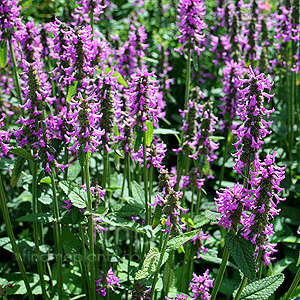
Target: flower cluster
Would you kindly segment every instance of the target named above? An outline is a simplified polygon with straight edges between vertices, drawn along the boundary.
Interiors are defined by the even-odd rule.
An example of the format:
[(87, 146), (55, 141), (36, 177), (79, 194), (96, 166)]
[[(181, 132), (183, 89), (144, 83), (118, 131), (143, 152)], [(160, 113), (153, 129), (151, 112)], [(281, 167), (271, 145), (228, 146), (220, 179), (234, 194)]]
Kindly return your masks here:
[(242, 79), (240, 83), (248, 85), (246, 87), (240, 90), (241, 96), (239, 107), (240, 107), (240, 111), (238, 114), (243, 122), (240, 127), (232, 131), (237, 137), (237, 141), (235, 145), (237, 152), (232, 156), (236, 156), (234, 169), (241, 175), (244, 167), (251, 162), (253, 156), (257, 157), (257, 151), (262, 148), (264, 143), (263, 139), (271, 132), (267, 127), (273, 122), (267, 122), (263, 117), (269, 118), (270, 115), (275, 109), (268, 110), (263, 106), (265, 97), (269, 102), (274, 95), (269, 94), (264, 91), (267, 88), (270, 93), (271, 89), (271, 85), (268, 75), (266, 78), (263, 73), (256, 76), (250, 66), (248, 70), (250, 79)]
[(193, 242), (193, 247), (197, 253), (197, 259), (201, 258), (201, 253), (206, 254), (208, 250), (208, 248), (205, 248), (203, 242), (203, 241), (208, 240), (209, 240), (210, 234), (206, 234), (202, 231), (200, 231), (200, 233), (195, 237), (191, 239), (192, 244)]
[(20, 15), (21, 6), (18, 6), (18, 0), (2, 0), (0, 6), (0, 41), (5, 40), (9, 40), (9, 42), (14, 35), (14, 31), (15, 31), (14, 27), (20, 28), (22, 25)]
[(147, 70), (143, 71), (139, 70), (134, 74), (131, 77), (132, 80), (126, 93), (129, 97), (128, 102), (129, 112), (129, 116), (135, 119), (133, 126), (137, 126), (142, 128), (142, 132), (147, 130), (146, 123), (147, 120), (153, 122), (154, 127), (157, 127), (158, 123), (158, 116), (160, 109), (162, 108), (158, 107), (157, 94), (158, 88), (156, 80), (151, 79), (151, 77), (154, 77), (154, 71), (150, 73)]
[(181, 54), (188, 49), (194, 49), (198, 55), (205, 49), (202, 46), (205, 40), (205, 36), (202, 30), (207, 27), (203, 19), (206, 13), (204, 1), (200, 0), (180, 0), (179, 3), (178, 13), (177, 17), (180, 21), (176, 24), (179, 26), (180, 35), (178, 36), (179, 42), (183, 44), (178, 50)]
[(99, 279), (97, 280), (95, 280), (97, 288), (98, 286), (99, 288), (95, 290), (98, 292), (100, 296), (106, 296), (107, 292), (107, 290), (111, 290), (114, 291), (114, 286), (120, 286), (119, 279), (113, 271), (111, 267), (106, 274), (102, 271), (100, 272), (101, 274)]
[(203, 273), (202, 277), (201, 275), (197, 276), (196, 273), (193, 273), (193, 277), (190, 284), (191, 290), (194, 296), (193, 300), (200, 299), (198, 298), (203, 299), (209, 300), (210, 298), (210, 296), (208, 292), (210, 287), (212, 287), (214, 279), (209, 279), (209, 271), (208, 269)]
[(176, 192), (170, 184), (170, 177), (168, 171), (161, 168), (159, 176), (159, 188), (160, 194), (156, 194), (156, 202), (152, 204), (148, 203), (155, 208), (157, 204), (158, 205), (162, 206), (162, 217), (165, 221), (166, 231), (172, 236), (178, 236), (183, 228), (185, 230), (185, 224), (182, 224), (180, 220), (180, 211), (186, 213), (189, 209), (183, 209), (179, 204), (179, 200), (182, 194), (181, 192)]

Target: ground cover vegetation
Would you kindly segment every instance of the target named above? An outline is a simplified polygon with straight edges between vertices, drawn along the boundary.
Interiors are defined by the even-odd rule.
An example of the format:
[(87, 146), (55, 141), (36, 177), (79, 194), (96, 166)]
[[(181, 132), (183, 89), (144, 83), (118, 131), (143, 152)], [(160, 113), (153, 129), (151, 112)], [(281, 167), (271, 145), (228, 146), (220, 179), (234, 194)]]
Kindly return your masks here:
[(300, 37), (299, 1), (237, 0), (204, 1), (200, 0), (78, 1), (2, 0), (0, 6), (0, 199), (1, 206), (0, 241), (0, 293), (3, 299), (134, 299), (204, 299), (235, 300), (298, 299), (300, 292), (299, 282), (300, 170), (300, 103), (299, 99)]

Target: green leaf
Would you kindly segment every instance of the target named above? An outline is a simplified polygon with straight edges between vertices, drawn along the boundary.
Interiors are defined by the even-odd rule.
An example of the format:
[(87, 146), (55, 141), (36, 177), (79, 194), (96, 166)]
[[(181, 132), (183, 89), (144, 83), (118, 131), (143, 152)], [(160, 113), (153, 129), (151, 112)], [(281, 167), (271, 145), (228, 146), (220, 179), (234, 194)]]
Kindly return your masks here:
[(217, 217), (221, 217), (221, 214), (219, 212), (215, 212), (210, 210), (205, 210), (205, 212), (204, 213), (206, 218), (212, 221), (218, 222), (217, 221)]
[(63, 191), (67, 196), (73, 205), (78, 208), (83, 208), (87, 207), (87, 198), (86, 191), (81, 188), (80, 186), (73, 182), (67, 181), (62, 181), (58, 183), (60, 184), (59, 185)]
[(81, 253), (81, 243), (78, 237), (75, 233), (73, 233), (69, 227), (65, 226), (63, 226), (62, 231), (62, 245), (64, 250), (66, 254), (70, 256), (75, 255), (79, 253)]
[[(284, 280), (284, 275), (282, 274), (276, 274), (278, 275), (271, 276), (251, 283), (245, 287), (243, 291), (240, 299), (243, 300), (265, 300), (276, 291), (277, 288), (281, 285)], [(233, 295), (237, 294), (235, 292)]]
[(254, 247), (251, 241), (247, 240), (242, 236), (239, 233), (235, 235), (234, 233), (230, 232), (225, 235), (225, 242), (228, 249), (234, 260), (245, 276), (252, 280), (255, 279), (256, 273), (255, 264), (254, 251)]
[(10, 185), (12, 188), (16, 186), (19, 180), (23, 170), (25, 163), (26, 159), (23, 157), (18, 156), (15, 162), (14, 168), (12, 174), (10, 181)]
[[(0, 277), (0, 284), (2, 287), (9, 284), (12, 286), (6, 288), (6, 292), (5, 295), (7, 296), (20, 295), (25, 295), (27, 294), (27, 290), (24, 282), (21, 276), (21, 273), (12, 273), (8, 274), (1, 274)], [(42, 291), (40, 283), (40, 279), (38, 274), (32, 274), (27, 272), (29, 282), (33, 295), (41, 295)], [(45, 282), (49, 282), (50, 278), (46, 275), (44, 275)], [(17, 297), (10, 297), (7, 299), (14, 299)], [(40, 297), (36, 297), (37, 300)]]
[(140, 148), (142, 144), (143, 138), (143, 131), (142, 131), (140, 126), (136, 125), (134, 127), (134, 136), (135, 134), (134, 143), (134, 151), (137, 152)]
[(84, 146), (81, 145), (78, 151), (78, 159), (80, 163), (81, 167), (84, 167), (89, 160), (91, 156), (91, 151), (89, 150), (88, 152), (84, 152)]
[(157, 205), (155, 209), (154, 218), (153, 217), (152, 227), (153, 229), (157, 227), (160, 223), (161, 218), (162, 214), (162, 210), (161, 206)]
[(23, 157), (27, 159), (32, 160), (34, 159), (32, 155), (24, 149), (20, 147), (17, 147), (10, 149), (10, 153), (11, 152), (19, 156)]
[(138, 183), (135, 181), (133, 181), (132, 184), (132, 195), (136, 202), (144, 207), (145, 205), (145, 196), (143, 187)]
[(179, 131), (177, 131), (172, 129), (156, 128), (154, 130), (155, 135), (156, 134), (160, 134), (164, 135), (171, 134), (179, 134)]
[(79, 161), (77, 160), (71, 164), (68, 168), (68, 180), (73, 181), (77, 178), (80, 173), (82, 168)]
[(112, 209), (114, 210), (112, 215), (117, 215), (121, 217), (125, 217), (137, 215), (141, 213), (144, 209), (145, 208), (139, 205), (133, 206), (135, 205), (130, 205), (122, 203), (123, 204), (118, 204)]
[(8, 53), (7, 46), (7, 40), (2, 40), (0, 43), (0, 66), (1, 68), (5, 68), (5, 67), (7, 63), (7, 51)]
[(44, 213), (35, 213), (29, 214), (25, 216), (20, 217), (16, 220), (20, 222), (26, 221), (24, 222), (30, 222), (47, 223), (51, 223), (54, 221), (54, 217), (52, 213), (48, 212)]
[(109, 208), (105, 207), (101, 207), (99, 208), (95, 211), (90, 212), (92, 211), (86, 210), (84, 213), (84, 215), (92, 215), (97, 217), (101, 217), (107, 214), (109, 210)]
[(195, 216), (195, 218), (193, 220), (194, 225), (192, 227), (196, 229), (201, 227), (210, 222), (210, 218), (209, 220), (205, 215), (205, 213), (202, 213), (202, 214)]
[(195, 70), (197, 72), (199, 68), (198, 67), (198, 56), (196, 52), (194, 51), (192, 51), (192, 55), (193, 67)]
[[(118, 77), (117, 80), (119, 83), (127, 88), (128, 88), (128, 85), (124, 78), (123, 78), (121, 74), (116, 71), (115, 70), (112, 74), (112, 77)], [(107, 74), (112, 71), (111, 68), (107, 67), (105, 69), (105, 74)]]
[(66, 102), (68, 102), (72, 99), (70, 98), (75, 94), (78, 82), (77, 81), (73, 81), (69, 87), (68, 92), (66, 99)]
[(201, 231), (201, 229), (199, 229), (189, 232), (183, 234), (175, 237), (169, 240), (168, 242), (168, 246), (169, 246), (168, 250), (174, 250), (178, 248), (185, 243), (198, 235)]
[(150, 146), (153, 139), (153, 125), (151, 121), (146, 121), (145, 124), (147, 128), (147, 130), (145, 134), (146, 140), (146, 146), (148, 147)]
[(139, 280), (147, 277), (152, 274), (167, 261), (169, 254), (168, 252), (165, 253), (162, 261), (161, 266), (159, 266), (160, 255), (161, 255), (158, 249), (156, 248), (152, 248), (148, 253), (143, 263), (142, 270), (140, 270), (136, 273), (135, 278), (135, 280)]
[(6, 158), (0, 158), (0, 170), (3, 171), (12, 170), (14, 166), (14, 161), (10, 159)]

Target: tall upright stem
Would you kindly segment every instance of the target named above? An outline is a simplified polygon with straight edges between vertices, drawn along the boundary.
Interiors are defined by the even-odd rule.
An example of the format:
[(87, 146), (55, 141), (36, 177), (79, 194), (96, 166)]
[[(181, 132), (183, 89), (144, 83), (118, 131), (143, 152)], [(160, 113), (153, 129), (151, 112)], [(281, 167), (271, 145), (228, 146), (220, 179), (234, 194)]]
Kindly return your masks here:
[[(94, 238), (93, 231), (94, 233), (93, 222), (93, 216), (94, 215), (90, 214), (88, 220), (88, 232), (90, 244), (89, 258), (88, 261), (90, 267), (91, 277), (90, 275), (91, 293), (91, 300), (96, 300), (96, 296), (95, 277), (95, 264), (98, 262), (94, 261), (95, 259), (94, 242)], [(92, 211), (92, 202), (90, 186), (89, 169), (89, 163), (87, 160), (85, 167), (85, 178), (87, 195), (88, 201), (87, 205), (90, 212)]]
[(145, 203), (145, 225), (148, 225), (149, 223), (149, 217), (148, 198), (148, 174), (146, 150), (147, 149), (146, 140), (146, 132), (144, 132), (143, 147), (143, 154), (144, 166), (143, 170), (144, 174), (143, 180), (144, 178), (144, 185)]
[[(42, 293), (43, 297), (44, 300), (48, 299), (45, 286), (44, 273), (44, 267), (43, 263), (41, 259), (41, 255), (39, 245), (40, 247), (39, 238), (39, 230), (37, 222), (33, 222), (33, 232), (35, 247), (36, 254), (37, 256), (37, 264), (38, 272), (42, 289)], [(32, 182), (32, 203), (33, 213), (38, 213), (37, 196), (37, 161), (33, 162), (33, 172), (32, 177), (33, 175)]]
[(154, 291), (155, 293), (155, 288), (158, 278), (160, 270), (164, 255), (166, 251), (167, 246), (170, 235), (170, 231), (165, 237), (164, 242), (162, 248), (160, 252), (160, 256), (159, 260), (158, 267), (155, 273), (151, 290), (151, 297), (149, 298), (153, 299)]
[[(60, 223), (56, 222), (54, 224), (54, 231), (56, 243), (56, 247), (57, 267), (57, 280), (59, 299), (62, 299), (63, 295), (63, 285), (62, 264), (62, 257), (63, 253), (62, 248), (62, 235)], [(52, 172), (51, 180), (53, 196), (54, 212), (55, 219), (58, 220), (60, 216), (56, 191), (55, 174), (55, 170), (53, 167)]]
[(299, 268), (289, 289), (285, 295), (283, 299), (283, 300), (287, 300), (291, 299), (292, 296), (296, 288), (297, 287), (300, 280), (300, 268)]
[(191, 73), (191, 49), (188, 49), (187, 67), (186, 72), (186, 77), (185, 94), (185, 100), (184, 109), (187, 109), (188, 106), (189, 94), (190, 79)]
[(2, 180), (2, 176), (0, 173), (0, 201), (3, 214), (3, 218), (6, 225), (7, 231), (8, 236), (9, 236), (13, 251), (16, 257), (16, 260), (21, 273), (22, 278), (25, 284), (26, 289), (27, 291), (28, 297), (30, 300), (34, 300), (34, 298), (29, 282), (28, 278), (23, 261), (18, 247), (16, 241), (13, 231), (12, 225), (10, 219), (9, 213), (6, 202), (4, 188)]

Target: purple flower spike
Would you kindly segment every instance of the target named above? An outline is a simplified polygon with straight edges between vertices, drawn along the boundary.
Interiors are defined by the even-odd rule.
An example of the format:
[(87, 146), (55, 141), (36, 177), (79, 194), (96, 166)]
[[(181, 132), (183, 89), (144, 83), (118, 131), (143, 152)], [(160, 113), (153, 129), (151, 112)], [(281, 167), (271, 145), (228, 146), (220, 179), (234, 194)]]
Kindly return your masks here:
[(229, 229), (237, 229), (237, 225), (240, 221), (241, 216), (243, 207), (243, 199), (245, 203), (249, 199), (250, 195), (244, 188), (240, 183), (234, 185), (231, 189), (228, 187), (225, 189), (220, 190), (222, 191), (217, 191), (218, 198), (215, 198), (215, 202), (217, 209), (217, 211), (221, 213), (221, 217), (219, 219), (219, 225)]
[(200, 299), (205, 299), (209, 300), (211, 297), (208, 292), (209, 288), (213, 286), (213, 283), (214, 279), (210, 280), (209, 277), (209, 269), (207, 269), (203, 275), (204, 276), (199, 275), (198, 277), (195, 272), (194, 274), (193, 272), (193, 278), (190, 284), (191, 289), (194, 296), (193, 300)]
[(110, 290), (114, 291), (114, 286), (120, 286), (119, 279), (116, 275), (112, 270), (112, 268), (110, 268), (106, 274), (102, 271), (100, 272), (101, 274), (99, 280), (95, 280), (97, 288), (98, 287), (100, 288), (95, 290), (101, 295), (99, 296), (106, 296), (107, 292), (107, 290), (112, 289)]
[(188, 295), (176, 295), (176, 297), (174, 298), (168, 298), (166, 295), (165, 298), (167, 300), (187, 300), (188, 299)]
[(198, 55), (205, 49), (201, 46), (205, 40), (205, 36), (202, 32), (203, 29), (207, 27), (203, 19), (206, 13), (204, 1), (200, 0), (180, 0), (179, 3), (178, 13), (177, 17), (180, 21), (176, 23), (179, 27), (180, 35), (178, 36), (179, 42), (183, 44), (181, 48), (177, 49), (181, 54), (188, 49), (194, 49)]
[[(270, 114), (276, 109), (268, 110), (263, 106), (265, 98), (267, 98), (269, 102), (274, 95), (270, 95), (272, 85), (269, 80), (269, 76), (265, 77), (263, 73), (256, 76), (250, 66), (248, 71), (250, 79), (241, 80), (241, 84), (246, 84), (246, 87), (240, 90), (241, 96), (239, 107), (241, 111), (238, 114), (243, 122), (239, 128), (232, 132), (237, 135), (237, 141), (235, 145), (237, 152), (232, 156), (236, 156), (234, 169), (241, 175), (244, 167), (251, 162), (251, 156), (257, 153), (264, 143), (263, 139), (272, 132), (267, 128), (273, 122), (267, 122), (264, 118), (265, 116), (268, 120)], [(264, 92), (266, 88), (269, 93)]]
[(22, 26), (20, 14), (21, 6), (17, 6), (18, 2), (17, 0), (2, 0), (0, 4), (0, 41), (4, 40), (8, 40), (10, 41), (14, 35), (14, 27), (21, 28)]

